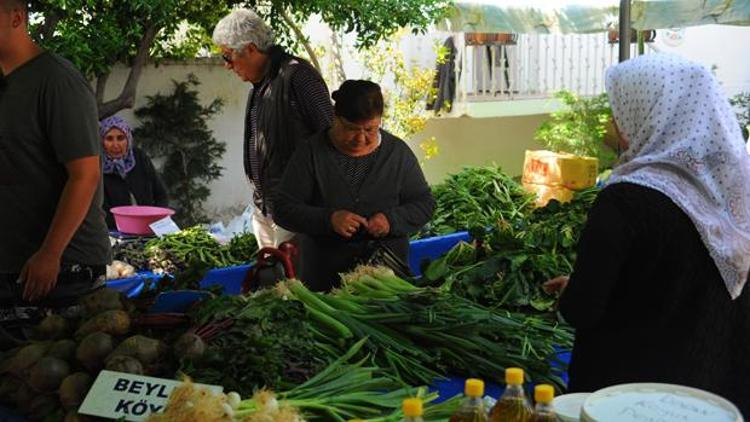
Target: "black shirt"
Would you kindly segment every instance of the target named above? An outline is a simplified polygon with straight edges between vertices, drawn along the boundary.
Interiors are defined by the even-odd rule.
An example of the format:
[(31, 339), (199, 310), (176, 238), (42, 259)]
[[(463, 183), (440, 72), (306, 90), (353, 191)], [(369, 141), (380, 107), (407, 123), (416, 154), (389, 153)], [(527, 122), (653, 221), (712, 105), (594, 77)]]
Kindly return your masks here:
[(299, 233), (302, 259), (301, 278), (310, 288), (317, 290), (327, 290), (339, 284), (338, 273), (348, 271), (371, 252), (369, 241), (373, 240), (363, 229), (350, 239), (345, 239), (332, 231), (331, 214), (337, 210), (348, 210), (366, 218), (382, 212), (390, 223), (390, 232), (382, 241), (394, 251), (404, 262), (408, 262), (408, 235), (417, 231), (432, 218), (435, 202), (416, 158), (405, 142), (382, 130), (382, 142), (366, 176), (358, 187), (353, 186), (337, 162), (338, 151), (331, 148), (326, 129), (297, 149), (289, 163), (278, 189), (275, 221), (284, 228)]
[[(27, 259), (39, 249), (49, 229), (68, 176), (65, 163), (81, 158), (101, 155), (101, 141), (98, 134), (98, 118), (95, 98), (89, 84), (70, 62), (52, 53), (44, 52), (7, 74), (0, 92), (0, 205), (0, 273), (18, 273)], [(64, 262), (98, 266), (107, 264), (110, 259), (110, 246), (102, 206), (102, 188), (100, 183), (83, 221), (76, 231), (62, 256)]]
[(732, 301), (721, 276), (690, 218), (666, 196), (657, 191), (633, 184), (622, 183), (607, 187), (598, 196), (581, 237), (575, 269), (560, 302), (560, 310), (564, 318), (576, 328), (576, 338), (570, 370), (570, 390), (591, 392), (614, 384), (633, 382), (664, 382), (696, 387), (722, 395), (739, 406), (747, 418), (750, 414), (750, 297), (747, 288), (739, 298)]
[(167, 190), (148, 156), (138, 148), (134, 148), (135, 165), (124, 179), (118, 173), (104, 174), (104, 208), (107, 213), (107, 223), (111, 230), (115, 228), (114, 218), (109, 210), (113, 207), (129, 205), (142, 205), (168, 207), (168, 197)]

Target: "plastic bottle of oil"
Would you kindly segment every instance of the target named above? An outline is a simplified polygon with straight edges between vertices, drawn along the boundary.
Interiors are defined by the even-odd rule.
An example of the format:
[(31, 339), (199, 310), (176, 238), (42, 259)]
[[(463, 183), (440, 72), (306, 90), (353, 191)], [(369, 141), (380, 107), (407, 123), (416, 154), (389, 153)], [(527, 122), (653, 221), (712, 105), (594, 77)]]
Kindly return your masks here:
[(536, 385), (534, 394), (536, 403), (532, 422), (556, 422), (557, 418), (553, 408), (554, 392), (554, 387), (547, 384)]
[(423, 422), (423, 403), (421, 399), (417, 398), (411, 398), (405, 399), (402, 403), (402, 410), (404, 414), (403, 422)]
[(527, 399), (523, 388), (524, 378), (524, 371), (520, 368), (507, 368), (505, 373), (506, 385), (506, 389), (492, 409), (490, 417), (491, 422), (527, 422), (531, 421), (532, 415), (532, 409)]
[(467, 379), (465, 385), (465, 398), (459, 409), (450, 417), (449, 422), (487, 422), (488, 418), (487, 411), (484, 405), (483, 397), (484, 395), (484, 381), (477, 379)]

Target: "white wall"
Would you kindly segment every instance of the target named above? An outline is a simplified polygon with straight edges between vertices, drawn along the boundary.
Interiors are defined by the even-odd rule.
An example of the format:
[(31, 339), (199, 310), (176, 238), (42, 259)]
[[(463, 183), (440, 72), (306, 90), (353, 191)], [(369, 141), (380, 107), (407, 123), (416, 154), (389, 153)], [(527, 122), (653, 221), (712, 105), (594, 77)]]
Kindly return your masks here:
[(694, 27), (685, 28), (681, 31), (672, 31), (677, 36), (670, 40), (670, 32), (666, 30), (657, 30), (657, 36), (653, 46), (659, 51), (677, 54), (698, 62), (709, 68), (717, 65), (716, 76), (724, 87), (727, 95), (732, 96), (741, 92), (750, 92), (750, 55), (748, 55), (750, 44), (750, 27), (719, 25), (705, 25)]
[[(169, 94), (173, 89), (172, 80), (184, 81), (190, 73), (195, 74), (201, 83), (199, 90), (199, 97), (205, 106), (216, 98), (223, 98), (225, 107), (208, 124), (216, 139), (225, 142), (227, 147), (222, 164), (224, 168), (223, 176), (210, 185), (211, 195), (205, 206), (209, 214), (217, 214), (222, 217), (240, 213), (251, 199), (251, 191), (244, 173), (242, 158), (242, 145), (244, 110), (249, 85), (240, 81), (234, 74), (223, 68), (219, 62), (208, 63), (204, 61), (191, 64), (169, 64), (146, 67), (138, 87), (135, 109), (147, 103), (147, 96), (158, 93)], [(113, 97), (118, 93), (125, 81), (128, 72), (119, 67), (110, 77), (107, 93), (108, 97)], [(118, 113), (130, 121), (133, 127), (139, 126), (133, 114), (133, 109)]]

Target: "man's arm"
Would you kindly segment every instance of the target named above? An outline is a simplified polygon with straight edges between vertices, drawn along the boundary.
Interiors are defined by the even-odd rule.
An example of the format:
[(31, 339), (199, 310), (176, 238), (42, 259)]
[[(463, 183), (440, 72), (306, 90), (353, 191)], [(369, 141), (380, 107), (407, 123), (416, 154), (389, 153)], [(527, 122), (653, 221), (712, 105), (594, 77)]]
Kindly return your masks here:
[(50, 227), (40, 249), (27, 261), (21, 273), (21, 281), (25, 284), (24, 291), (24, 300), (34, 301), (43, 297), (53, 289), (57, 281), (62, 254), (86, 216), (100, 181), (100, 156), (89, 156), (66, 162), (65, 166), (68, 174), (68, 178), (59, 201)]
[(302, 68), (297, 71), (292, 75), (291, 80), (292, 89), (297, 105), (299, 111), (305, 123), (312, 132), (316, 133), (329, 127), (333, 121), (334, 111), (327, 86), (321, 77), (314, 72), (314, 70)]

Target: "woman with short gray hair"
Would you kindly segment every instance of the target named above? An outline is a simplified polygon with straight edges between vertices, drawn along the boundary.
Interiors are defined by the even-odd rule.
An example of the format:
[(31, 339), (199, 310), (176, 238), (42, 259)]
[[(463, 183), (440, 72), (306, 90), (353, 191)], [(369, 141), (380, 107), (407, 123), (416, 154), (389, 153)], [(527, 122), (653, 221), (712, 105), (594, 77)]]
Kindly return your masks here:
[(273, 193), (293, 152), (305, 139), (329, 126), (333, 118), (333, 110), (327, 86), (317, 70), (305, 60), (291, 55), (275, 43), (273, 31), (253, 10), (237, 9), (219, 21), (213, 33), (213, 40), (221, 49), (226, 68), (231, 70), (242, 80), (253, 84), (248, 96), (245, 120), (244, 148), (243, 159), (246, 174), (254, 190), (253, 196), (255, 207), (253, 222), (254, 231), (260, 247), (277, 247), (282, 243), (292, 239), (294, 235), (275, 224), (273, 217)]

